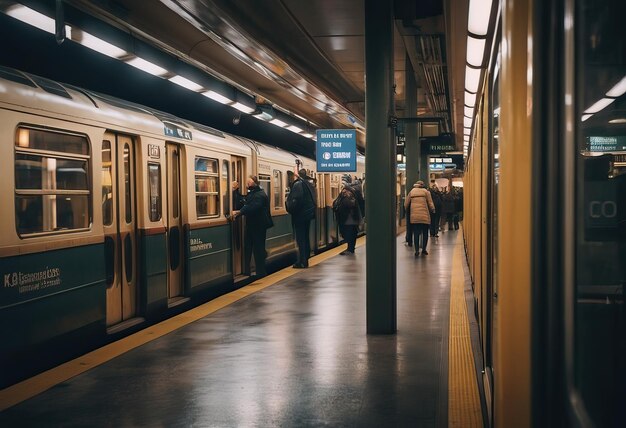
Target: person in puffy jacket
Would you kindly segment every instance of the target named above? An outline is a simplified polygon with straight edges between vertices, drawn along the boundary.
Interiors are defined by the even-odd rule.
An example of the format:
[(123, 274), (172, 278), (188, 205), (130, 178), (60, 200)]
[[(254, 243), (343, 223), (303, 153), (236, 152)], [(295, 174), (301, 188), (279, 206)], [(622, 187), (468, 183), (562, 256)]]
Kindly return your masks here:
[(298, 251), (297, 262), (292, 266), (295, 268), (307, 268), (310, 255), (310, 247), (309, 228), (311, 220), (315, 218), (316, 202), (316, 193), (315, 189), (307, 176), (305, 169), (300, 169), (297, 177), (293, 183), (286, 202), (287, 211), (292, 215), (292, 224), (294, 229)]
[(344, 182), (344, 187), (333, 203), (333, 208), (340, 228), (340, 232), (347, 244), (347, 249), (339, 254), (346, 255), (354, 254), (359, 225), (362, 221), (362, 216), (359, 205), (358, 196), (355, 191), (349, 183)]
[(420, 241), (418, 237), (422, 236), (421, 245), (422, 250), (421, 255), (428, 255), (427, 248), (430, 224), (431, 222), (431, 213), (435, 211), (435, 207), (430, 193), (425, 187), (424, 182), (420, 180), (414, 184), (413, 188), (406, 198), (405, 204), (405, 208), (410, 211), (410, 226), (412, 229), (415, 248), (415, 257), (419, 256)]

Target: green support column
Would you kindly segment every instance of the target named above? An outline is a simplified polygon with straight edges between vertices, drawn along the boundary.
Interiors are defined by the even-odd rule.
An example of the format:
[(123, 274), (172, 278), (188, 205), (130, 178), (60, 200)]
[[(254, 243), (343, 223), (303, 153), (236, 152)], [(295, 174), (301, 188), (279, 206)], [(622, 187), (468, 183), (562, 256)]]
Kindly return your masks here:
[(367, 226), (366, 309), (367, 334), (394, 334), (397, 329), (396, 284), (396, 227), (395, 220), (396, 176), (394, 131), (388, 124), (389, 117), (394, 114), (393, 83), (393, 2), (374, 0), (365, 0), (365, 51), (366, 91), (366, 179), (367, 195), (366, 212)]
[[(420, 150), (418, 134), (418, 121), (407, 121), (405, 124), (405, 134), (406, 140), (405, 145), (406, 167), (406, 193), (410, 192), (414, 183), (418, 181), (419, 169)], [(412, 118), (417, 116), (417, 85), (414, 70), (412, 64), (407, 54), (405, 61), (405, 93), (406, 107), (404, 116)]]
[[(423, 152), (420, 143), (419, 152), (420, 150), (419, 165), (419, 179), (423, 181), (428, 187), (430, 186), (429, 173), (429, 157), (427, 153)], [(422, 129), (422, 124), (420, 124), (419, 131), (419, 137), (423, 136)]]

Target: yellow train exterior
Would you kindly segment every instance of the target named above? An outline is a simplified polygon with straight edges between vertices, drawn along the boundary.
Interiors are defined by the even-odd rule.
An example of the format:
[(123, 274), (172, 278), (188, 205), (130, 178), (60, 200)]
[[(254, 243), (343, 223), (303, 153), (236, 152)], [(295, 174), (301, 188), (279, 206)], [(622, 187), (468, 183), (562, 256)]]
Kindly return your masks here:
[[(315, 161), (142, 107), (2, 67), (0, 73), (0, 161), (3, 173), (0, 196), (0, 277), (4, 281), (0, 291), (0, 344), (2, 372), (0, 388), (90, 348), (129, 333), (152, 321), (173, 315), (189, 305), (228, 292), (247, 278), (242, 219), (230, 221), (229, 216), (233, 208), (231, 182), (237, 180), (244, 190), (248, 175), (255, 174), (269, 197), (274, 226), (268, 230), (266, 245), (269, 265), (285, 266), (296, 251), (290, 219), (285, 209), (289, 174), (303, 167), (317, 180), (318, 202), (317, 217), (312, 228), (312, 251), (320, 251), (340, 241), (331, 207), (342, 180), (338, 174), (315, 174)], [(364, 158), (359, 156), (357, 175), (363, 177)]]
[(624, 309), (624, 287), (626, 283), (626, 64), (624, 23), (625, 2), (572, 0), (554, 2), (503, 0), (499, 9), (493, 47), (488, 57), (477, 99), (464, 181), (464, 236), (480, 329), (487, 408), (491, 427), (565, 426), (622, 427), (626, 390), (626, 316)]

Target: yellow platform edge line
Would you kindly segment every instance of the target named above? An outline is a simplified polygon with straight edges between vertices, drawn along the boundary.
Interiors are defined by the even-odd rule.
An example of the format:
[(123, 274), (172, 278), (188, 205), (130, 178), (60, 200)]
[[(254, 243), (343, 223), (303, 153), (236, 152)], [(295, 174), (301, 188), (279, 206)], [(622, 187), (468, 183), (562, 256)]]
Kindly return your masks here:
[(453, 255), (450, 297), (450, 317), (448, 353), (449, 357), (448, 378), (448, 427), (483, 427), (481, 406), (472, 350), (468, 316), (464, 293), (463, 252), (463, 235), (459, 232)]
[[(0, 411), (5, 410), (19, 403), (35, 396), (51, 388), (129, 351), (172, 332), (230, 305), (235, 302), (249, 296), (303, 271), (299, 269), (288, 267), (256, 281), (246, 286), (219, 297), (185, 312), (139, 331), (131, 335), (104, 346), (4, 389), (0, 390)], [(336, 256), (346, 248), (343, 244), (337, 247), (311, 257), (308, 266), (313, 267)], [(366, 240), (365, 236), (357, 239), (357, 247), (363, 246)]]

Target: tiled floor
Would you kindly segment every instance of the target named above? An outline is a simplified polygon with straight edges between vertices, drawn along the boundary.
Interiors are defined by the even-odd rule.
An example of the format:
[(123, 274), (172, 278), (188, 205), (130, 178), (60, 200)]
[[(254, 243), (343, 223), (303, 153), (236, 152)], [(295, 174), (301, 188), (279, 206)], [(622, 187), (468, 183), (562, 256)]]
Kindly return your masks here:
[(449, 232), (429, 242), (429, 256), (414, 259), (412, 249), (404, 246), (402, 236), (398, 237), (398, 334), (386, 336), (367, 336), (365, 330), (365, 247), (358, 248), (355, 256), (338, 256), (297, 274), (165, 336), (148, 343), (7, 410), (0, 415), (0, 426), (176, 427), (361, 426), (447, 427), (447, 343), (452, 255), (458, 232)]

